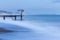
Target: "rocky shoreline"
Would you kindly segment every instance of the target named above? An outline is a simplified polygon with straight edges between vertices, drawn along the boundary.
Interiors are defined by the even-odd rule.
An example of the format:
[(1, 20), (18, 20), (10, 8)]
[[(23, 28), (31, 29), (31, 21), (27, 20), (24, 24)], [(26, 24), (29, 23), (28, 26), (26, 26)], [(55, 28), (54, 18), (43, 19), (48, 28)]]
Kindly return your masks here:
[(13, 30), (9, 30), (2, 28), (0, 28), (0, 33), (4, 33), (11, 32), (15, 32)]

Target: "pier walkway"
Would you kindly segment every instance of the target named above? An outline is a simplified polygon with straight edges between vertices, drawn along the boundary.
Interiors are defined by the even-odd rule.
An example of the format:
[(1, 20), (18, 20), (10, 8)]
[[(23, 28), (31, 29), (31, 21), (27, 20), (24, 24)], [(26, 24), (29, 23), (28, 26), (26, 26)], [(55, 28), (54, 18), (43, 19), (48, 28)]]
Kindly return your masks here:
[(6, 17), (12, 17), (16, 20), (17, 20), (17, 16), (20, 16), (21, 22), (22, 20), (23, 15), (19, 15), (21, 14), (17, 15), (7, 14), (3, 15), (5, 14), (1, 15), (0, 13), (0, 17), (4, 17), (3, 18), (5, 21)]

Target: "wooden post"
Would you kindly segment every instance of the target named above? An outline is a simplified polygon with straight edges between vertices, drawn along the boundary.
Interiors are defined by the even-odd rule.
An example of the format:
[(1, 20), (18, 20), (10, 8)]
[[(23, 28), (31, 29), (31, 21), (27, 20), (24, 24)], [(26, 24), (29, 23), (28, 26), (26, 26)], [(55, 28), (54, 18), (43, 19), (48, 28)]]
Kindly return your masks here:
[(15, 18), (16, 21), (16, 16), (14, 16)]
[(17, 10), (20, 12), (21, 11), (20, 17), (21, 17), (21, 22), (23, 19), (23, 15), (21, 14), (25, 11), (22, 9), (20, 10)]
[(22, 11), (21, 13), (21, 22), (22, 20)]
[(3, 16), (4, 21), (5, 20), (5, 16)]

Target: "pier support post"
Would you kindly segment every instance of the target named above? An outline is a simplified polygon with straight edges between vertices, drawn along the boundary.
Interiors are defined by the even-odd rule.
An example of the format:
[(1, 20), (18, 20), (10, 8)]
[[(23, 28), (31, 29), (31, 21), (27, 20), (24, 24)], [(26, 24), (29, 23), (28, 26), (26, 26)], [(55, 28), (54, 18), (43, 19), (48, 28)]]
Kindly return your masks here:
[(16, 16), (14, 16), (15, 18), (16, 21)]
[(18, 12), (19, 12), (21, 17), (21, 22), (23, 19), (23, 14), (21, 14), (25, 11), (23, 9), (19, 9)]
[(23, 20), (22, 17), (22, 13), (21, 16), (21, 22)]
[(5, 20), (5, 16), (3, 16), (4, 21)]

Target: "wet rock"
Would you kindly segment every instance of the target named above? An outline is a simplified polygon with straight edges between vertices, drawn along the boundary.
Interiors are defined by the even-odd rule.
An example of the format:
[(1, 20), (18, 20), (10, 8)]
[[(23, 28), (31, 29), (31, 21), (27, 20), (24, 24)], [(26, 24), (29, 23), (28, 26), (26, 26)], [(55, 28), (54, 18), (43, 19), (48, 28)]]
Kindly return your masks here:
[(15, 32), (13, 30), (9, 30), (2, 28), (0, 28), (0, 33), (4, 32), (2, 33), (7, 32)]

